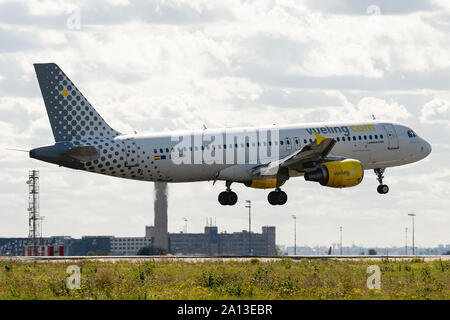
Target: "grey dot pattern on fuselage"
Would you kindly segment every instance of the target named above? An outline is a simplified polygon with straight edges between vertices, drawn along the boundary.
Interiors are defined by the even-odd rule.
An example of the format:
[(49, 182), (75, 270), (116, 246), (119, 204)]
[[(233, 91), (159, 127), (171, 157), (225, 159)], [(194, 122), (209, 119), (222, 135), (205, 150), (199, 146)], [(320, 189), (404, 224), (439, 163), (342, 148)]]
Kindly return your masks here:
[[(86, 163), (84, 170), (101, 174), (108, 175), (130, 179), (135, 179), (151, 181), (161, 181), (165, 178), (162, 173), (157, 160), (152, 159), (154, 156), (143, 150), (138, 146), (132, 151), (128, 150), (123, 141), (116, 139), (99, 139), (87, 141), (89, 140), (74, 141), (73, 145), (90, 145), (94, 146), (100, 155), (98, 159)], [(133, 166), (129, 166), (128, 160), (136, 164)]]

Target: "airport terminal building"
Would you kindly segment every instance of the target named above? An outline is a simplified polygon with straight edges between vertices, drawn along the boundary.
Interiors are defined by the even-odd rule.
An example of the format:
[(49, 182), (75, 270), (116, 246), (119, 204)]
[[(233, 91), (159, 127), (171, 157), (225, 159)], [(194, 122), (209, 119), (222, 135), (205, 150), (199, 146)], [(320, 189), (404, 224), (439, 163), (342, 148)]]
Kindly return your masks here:
[(189, 255), (194, 254), (194, 255), (223, 256), (230, 255), (247, 256), (251, 255), (258, 256), (276, 256), (275, 233), (275, 227), (271, 226), (262, 227), (262, 233), (250, 233), (246, 231), (231, 233), (218, 233), (217, 226), (206, 226), (203, 233), (196, 234), (194, 233), (187, 233), (169, 234), (169, 251), (181, 254)]
[[(275, 227), (271, 226), (262, 227), (262, 233), (252, 233), (250, 238), (248, 231), (229, 233), (223, 232), (219, 234), (217, 226), (206, 226), (203, 233), (168, 233), (168, 249), (169, 253), (177, 255), (220, 256), (276, 256), (275, 231)], [(101, 255), (122, 256), (138, 255), (137, 254), (141, 248), (154, 246), (155, 240), (155, 228), (151, 226), (146, 228), (146, 233), (144, 237), (87, 236), (84, 236), (80, 239), (75, 239), (67, 236), (63, 236), (43, 238), (39, 240), (40, 245), (54, 245), (60, 247), (64, 247), (63, 254), (69, 256)], [(24, 255), (24, 248), (28, 243), (28, 238), (0, 238), (0, 255), (15, 255), (19, 256)]]

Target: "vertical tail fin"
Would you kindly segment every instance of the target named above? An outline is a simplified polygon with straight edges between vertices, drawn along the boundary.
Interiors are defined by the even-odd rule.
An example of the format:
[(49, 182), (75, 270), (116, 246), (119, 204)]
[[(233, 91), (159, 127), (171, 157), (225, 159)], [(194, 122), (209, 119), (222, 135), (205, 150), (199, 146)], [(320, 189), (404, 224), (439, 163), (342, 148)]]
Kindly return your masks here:
[(89, 140), (102, 137), (113, 137), (120, 134), (108, 125), (71, 81), (57, 65), (53, 63), (47, 63), (45, 64), (34, 64), (35, 70), (43, 97), (54, 136), (56, 142), (79, 140)]

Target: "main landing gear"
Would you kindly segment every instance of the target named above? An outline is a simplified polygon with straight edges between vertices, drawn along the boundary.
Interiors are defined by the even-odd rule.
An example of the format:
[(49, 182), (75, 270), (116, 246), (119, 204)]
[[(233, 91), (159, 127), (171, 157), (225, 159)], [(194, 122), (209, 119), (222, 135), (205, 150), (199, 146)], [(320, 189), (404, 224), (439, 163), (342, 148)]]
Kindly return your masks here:
[(231, 181), (226, 181), (226, 187), (227, 187), (226, 191), (220, 193), (218, 197), (218, 200), (221, 205), (228, 205), (232, 206), (236, 204), (238, 199), (238, 197), (236, 193), (232, 191), (231, 190), (230, 185), (231, 187)]
[(287, 194), (279, 188), (276, 188), (276, 190), (269, 193), (268, 196), (268, 202), (272, 205), (284, 205), (287, 201)]
[(388, 186), (383, 184), (383, 181), (385, 168), (377, 168), (373, 170), (377, 176), (377, 179), (379, 183), (379, 185), (377, 188), (378, 193), (382, 194), (386, 194), (389, 192), (389, 188)]

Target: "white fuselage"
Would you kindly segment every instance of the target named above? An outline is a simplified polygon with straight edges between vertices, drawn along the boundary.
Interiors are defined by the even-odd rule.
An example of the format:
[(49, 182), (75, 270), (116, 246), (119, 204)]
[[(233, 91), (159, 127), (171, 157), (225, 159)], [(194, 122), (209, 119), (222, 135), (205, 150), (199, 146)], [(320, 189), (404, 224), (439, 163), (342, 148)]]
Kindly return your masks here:
[[(75, 142), (75, 144), (92, 145), (100, 152), (100, 158), (85, 164), (85, 170), (98, 173), (132, 179), (150, 181), (183, 182), (213, 180), (247, 181), (252, 179), (251, 170), (256, 166), (266, 164), (272, 160), (274, 155), (278, 158), (283, 158), (299, 150), (316, 139), (314, 132), (337, 141), (329, 156), (342, 157), (359, 160), (365, 169), (384, 168), (403, 165), (421, 160), (431, 152), (430, 144), (418, 136), (409, 128), (401, 124), (378, 121), (340, 123), (336, 122), (300, 124), (299, 125), (212, 129), (206, 130), (148, 134), (120, 135), (114, 138), (107, 138)], [(303, 173), (290, 172), (290, 176), (297, 176)]]

